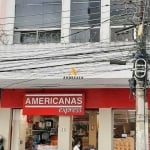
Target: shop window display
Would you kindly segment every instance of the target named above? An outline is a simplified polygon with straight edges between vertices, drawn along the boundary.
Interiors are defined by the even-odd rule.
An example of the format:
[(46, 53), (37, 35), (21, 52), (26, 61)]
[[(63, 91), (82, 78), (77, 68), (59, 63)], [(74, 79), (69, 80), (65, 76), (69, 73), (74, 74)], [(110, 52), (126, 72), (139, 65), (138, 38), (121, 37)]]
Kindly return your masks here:
[(134, 150), (135, 148), (135, 118), (135, 111), (133, 110), (114, 110), (114, 141), (113, 139), (114, 143), (114, 150), (122, 149), (125, 150), (123, 149), (130, 150)]
[(53, 148), (54, 150), (57, 149), (57, 145), (58, 125), (58, 117), (40, 116), (36, 116), (32, 117), (27, 117), (30, 118), (28, 121), (27, 135), (26, 142), (26, 149), (29, 150), (32, 148), (32, 150), (44, 150), (48, 148)]
[(94, 110), (89, 110), (91, 111), (86, 111), (84, 116), (74, 116), (73, 121), (73, 147), (74, 145), (74, 141), (78, 140), (77, 139), (81, 141), (81, 145), (80, 150), (91, 150), (91, 149), (95, 150), (98, 148), (98, 144), (97, 144), (98, 142), (97, 138), (98, 134), (97, 117), (98, 111)]
[[(58, 138), (58, 126), (59, 116), (54, 116), (56, 117), (50, 116), (28, 116), (27, 119), (28, 124), (26, 141), (26, 149), (30, 150), (30, 148), (31, 148), (38, 150), (42, 150), (49, 149), (57, 150)], [(93, 110), (87, 111), (86, 111), (84, 116), (73, 116), (73, 130), (72, 134), (73, 138), (73, 143), (77, 138), (81, 140), (81, 149), (84, 150), (94, 149), (95, 150), (98, 148), (98, 115), (99, 115), (98, 111)], [(114, 110), (114, 138), (112, 139), (114, 142), (114, 150), (123, 149), (130, 150), (134, 150), (135, 146), (135, 111), (133, 110)], [(74, 143), (71, 144), (74, 145)]]

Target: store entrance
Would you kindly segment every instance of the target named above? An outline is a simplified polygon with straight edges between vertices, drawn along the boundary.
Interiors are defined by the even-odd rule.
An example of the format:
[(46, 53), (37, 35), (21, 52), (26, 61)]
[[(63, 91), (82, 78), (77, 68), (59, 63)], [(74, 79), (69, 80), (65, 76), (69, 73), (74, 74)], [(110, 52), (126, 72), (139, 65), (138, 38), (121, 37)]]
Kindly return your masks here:
[(74, 147), (74, 143), (76, 139), (81, 139), (82, 143), (81, 146), (81, 150), (97, 149), (98, 147), (98, 117), (99, 113), (98, 110), (88, 110), (86, 111), (84, 116), (74, 116), (73, 119), (73, 145)]
[(130, 150), (134, 150), (135, 148), (135, 131), (136, 125), (135, 127), (136, 121), (135, 123), (136, 111), (134, 110), (126, 110), (125, 110), (118, 109), (114, 110), (114, 130), (113, 128), (114, 132), (114, 150), (123, 149)]

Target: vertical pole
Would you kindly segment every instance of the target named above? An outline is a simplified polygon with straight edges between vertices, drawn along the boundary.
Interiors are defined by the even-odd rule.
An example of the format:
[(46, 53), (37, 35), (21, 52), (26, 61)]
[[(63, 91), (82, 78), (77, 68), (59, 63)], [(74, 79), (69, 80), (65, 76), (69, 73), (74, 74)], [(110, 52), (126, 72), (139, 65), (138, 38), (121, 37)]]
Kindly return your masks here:
[(137, 80), (136, 89), (136, 150), (146, 150), (145, 135), (145, 103), (144, 99), (145, 101), (144, 86), (143, 88), (144, 82), (142, 81)]
[[(146, 113), (148, 108), (146, 106), (146, 94), (147, 77), (147, 73), (146, 73), (144, 77), (140, 79), (135, 76), (136, 78), (136, 150), (148, 150), (148, 127), (146, 124)], [(137, 48), (137, 54), (147, 62), (146, 45), (146, 34), (147, 26), (145, 20), (145, 16), (147, 9), (146, 10), (147, 0), (143, 1), (144, 0), (138, 0), (137, 7), (137, 12), (139, 19), (139, 24), (137, 38), (138, 43)], [(145, 69), (146, 71), (147, 72), (147, 66)], [(136, 73), (137, 70), (135, 70)], [(142, 72), (139, 74), (140, 75)], [(135, 68), (136, 69), (136, 65)]]
[(148, 132), (149, 134), (148, 129), (148, 104), (149, 103), (145, 102), (145, 133), (146, 131), (145, 135), (146, 134), (145, 136), (146, 140), (145, 138), (146, 146), (146, 150), (149, 150), (149, 137)]

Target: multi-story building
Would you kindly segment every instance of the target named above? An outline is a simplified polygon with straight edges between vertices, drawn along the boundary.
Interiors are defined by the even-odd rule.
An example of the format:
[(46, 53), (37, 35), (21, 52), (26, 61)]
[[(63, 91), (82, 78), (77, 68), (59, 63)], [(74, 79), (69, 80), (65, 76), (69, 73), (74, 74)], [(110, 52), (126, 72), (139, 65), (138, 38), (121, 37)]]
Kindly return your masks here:
[[(123, 142), (127, 144), (125, 148), (134, 149), (135, 115), (135, 105), (134, 96), (131, 95), (128, 83), (128, 79), (132, 77), (132, 54), (136, 51), (135, 47), (133, 22), (136, 21), (135, 4), (130, 1), (118, 0), (50, 0), (0, 0), (0, 62), (0, 78), (1, 96), (0, 121), (0, 133), (4, 138), (4, 146), (6, 150), (24, 150), (27, 136), (32, 135), (34, 140), (34, 144), (38, 145), (38, 149), (55, 148), (59, 150), (70, 150), (72, 146), (72, 139), (76, 134), (82, 138), (84, 149), (91, 147), (100, 150), (110, 150), (120, 148)], [(119, 143), (113, 142), (115, 137), (120, 137), (132, 136), (129, 140)], [(39, 144), (43, 139), (45, 143), (43, 147)], [(52, 147), (48, 145), (57, 145)]]

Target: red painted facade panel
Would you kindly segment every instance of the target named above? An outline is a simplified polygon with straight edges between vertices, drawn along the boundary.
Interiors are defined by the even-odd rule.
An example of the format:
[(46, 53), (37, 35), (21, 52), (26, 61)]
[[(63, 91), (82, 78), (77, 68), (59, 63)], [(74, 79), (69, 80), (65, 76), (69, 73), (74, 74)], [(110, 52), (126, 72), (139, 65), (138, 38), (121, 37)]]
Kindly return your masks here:
[(134, 108), (135, 106), (135, 99), (131, 96), (130, 95), (130, 90), (126, 88), (102, 88), (100, 89), (31, 89), (25, 90), (27, 89), (6, 89), (2, 91), (1, 100), (1, 107), (8, 108), (23, 108), (23, 100), (26, 94), (30, 94), (45, 93), (49, 94), (50, 93), (69, 93), (67, 94), (74, 93), (80, 93), (80, 92), (85, 94), (85, 108), (110, 108), (108, 107), (115, 108)]
[(102, 89), (88, 90), (86, 100), (87, 100), (86, 103), (86, 108), (98, 108), (96, 107), (101, 108), (134, 108), (135, 106), (135, 101), (133, 97), (131, 96), (130, 95), (130, 90), (128, 89), (118, 89), (114, 88), (110, 89), (106, 88), (108, 89)]
[(25, 96), (25, 91), (23, 90), (2, 90), (1, 97), (1, 107), (8, 108), (22, 108), (23, 104), (24, 94)]

